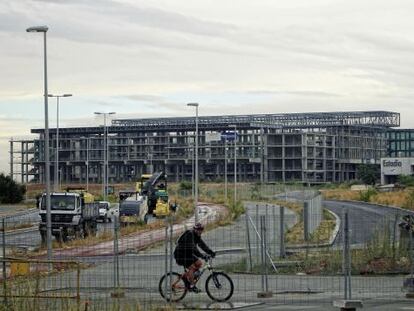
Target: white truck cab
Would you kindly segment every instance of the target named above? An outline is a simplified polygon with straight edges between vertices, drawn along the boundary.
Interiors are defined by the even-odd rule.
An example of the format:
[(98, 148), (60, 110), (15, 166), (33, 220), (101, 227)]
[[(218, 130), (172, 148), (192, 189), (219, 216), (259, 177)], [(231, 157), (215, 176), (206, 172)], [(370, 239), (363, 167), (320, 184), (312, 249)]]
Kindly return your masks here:
[(111, 219), (109, 211), (111, 206), (110, 202), (106, 201), (100, 201), (98, 202), (99, 208), (99, 219), (103, 221), (104, 222), (111, 221)]

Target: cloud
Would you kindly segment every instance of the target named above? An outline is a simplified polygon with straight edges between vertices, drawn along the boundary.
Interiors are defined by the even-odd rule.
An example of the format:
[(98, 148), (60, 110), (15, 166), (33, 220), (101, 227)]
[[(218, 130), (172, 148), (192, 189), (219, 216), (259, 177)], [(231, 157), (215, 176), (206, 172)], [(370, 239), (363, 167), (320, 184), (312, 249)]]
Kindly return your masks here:
[[(236, 5), (230, 0), (181, 1), (171, 0), (70, 0), (21, 0), (17, 1), (0, 1), (0, 64), (2, 68), (0, 98), (1, 114), (6, 117), (0, 120), (3, 138), (11, 134), (29, 133), (31, 127), (42, 127), (43, 58), (41, 35), (25, 33), (25, 29), (30, 25), (45, 24), (51, 28), (48, 34), (49, 88), (50, 92), (70, 92), (75, 96), (62, 105), (62, 126), (76, 126), (102, 123), (101, 119), (94, 119), (93, 112), (101, 110), (116, 111), (116, 118), (193, 116), (193, 110), (185, 108), (185, 102), (196, 101), (200, 103), (200, 115), (213, 115), (243, 113), (270, 113), (342, 110), (390, 109), (403, 111), (402, 119), (414, 127), (414, 113), (411, 107), (414, 84), (414, 21), (411, 16), (414, 6), (413, 1), (359, 0), (305, 0), (259, 1), (239, 0)], [(56, 106), (50, 105), (52, 117)]]
[(156, 103), (163, 101), (164, 99), (163, 97), (158, 95), (142, 94), (135, 94), (133, 95), (129, 95), (121, 96), (121, 98), (125, 98), (133, 101), (137, 101), (142, 102), (140, 101), (147, 102), (158, 102)]
[(248, 94), (259, 95), (292, 95), (296, 96), (315, 97), (326, 97), (330, 98), (334, 97), (338, 97), (342, 96), (340, 94), (325, 92), (319, 91), (321, 92), (315, 91), (282, 91), (262, 90), (254, 90), (256, 91), (251, 91), (247, 92)]
[[(218, 50), (210, 44), (195, 44), (186, 36), (209, 37), (213, 40), (223, 37), (237, 29), (234, 25), (217, 22), (212, 22), (174, 12), (149, 7), (142, 5), (133, 5), (112, 1), (101, 1), (97, 4), (89, 1), (78, 1), (74, 3), (66, 2), (41, 1), (40, 3), (24, 1), (18, 6), (6, 6), (5, 12), (0, 13), (0, 31), (7, 32), (15, 32), (23, 36), (23, 30), (29, 25), (37, 24), (41, 21), (49, 26), (48, 36), (89, 44), (93, 43), (118, 46), (119, 44), (126, 45), (134, 45), (165, 48), (190, 49), (216, 52), (228, 49), (224, 46)], [(229, 49), (228, 53), (237, 53), (237, 49)], [(45, 14), (46, 10), (55, 14)], [(28, 9), (32, 14), (27, 14)]]

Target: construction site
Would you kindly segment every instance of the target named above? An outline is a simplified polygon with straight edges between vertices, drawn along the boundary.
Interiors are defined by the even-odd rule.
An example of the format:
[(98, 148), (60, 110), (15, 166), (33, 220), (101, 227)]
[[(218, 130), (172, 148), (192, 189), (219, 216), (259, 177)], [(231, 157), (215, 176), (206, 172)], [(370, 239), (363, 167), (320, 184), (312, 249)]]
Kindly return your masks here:
[[(341, 112), (267, 114), (184, 117), (132, 119), (115, 119), (107, 126), (49, 128), (51, 172), (52, 181), (57, 178), (63, 183), (102, 183), (104, 178), (104, 165), (107, 155), (109, 183), (129, 182), (138, 180), (142, 174), (157, 171), (165, 171), (171, 181), (192, 180), (197, 144), (198, 154), (199, 177), (201, 181), (220, 181), (226, 178), (243, 182), (297, 182), (307, 184), (350, 181), (356, 178), (356, 168), (358, 164), (380, 164), (381, 157), (387, 156), (387, 132), (400, 125), (400, 113), (385, 111), (351, 111)], [(30, 130), (39, 137), (32, 139), (10, 139), (10, 173), (17, 182), (45, 183), (44, 128)]]

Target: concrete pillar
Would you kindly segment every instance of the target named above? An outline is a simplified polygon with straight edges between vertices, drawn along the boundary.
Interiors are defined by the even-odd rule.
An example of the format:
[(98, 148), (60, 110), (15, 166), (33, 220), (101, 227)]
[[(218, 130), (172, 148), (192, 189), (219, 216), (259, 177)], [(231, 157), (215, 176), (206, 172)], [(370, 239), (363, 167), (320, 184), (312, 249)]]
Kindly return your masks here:
[(285, 182), (286, 182), (285, 173), (285, 154), (286, 150), (285, 139), (285, 135), (283, 132), (282, 137), (282, 181)]
[(266, 135), (264, 135), (263, 140), (263, 168), (264, 182), (269, 182), (268, 171), (268, 159), (267, 161), (268, 155), (268, 150), (267, 146), (268, 136)]
[(22, 185), (24, 182), (24, 158), (25, 160), (24, 151), (24, 143), (22, 140), (21, 145), (20, 155), (21, 163), (20, 162), (21, 169), (20, 173), (21, 181)]
[(326, 167), (327, 167), (326, 164), (327, 160), (326, 162), (326, 136), (324, 136), (323, 139), (323, 181), (326, 182), (326, 174), (327, 176)]
[(25, 183), (28, 183), (29, 181), (29, 142), (26, 142), (25, 147), (26, 147), (25, 152)]
[(10, 141), (10, 176), (13, 180), (14, 175), (13, 166), (14, 168), (13, 157), (13, 138), (11, 138)]
[(306, 134), (302, 134), (301, 137), (301, 149), (302, 161), (301, 166), (302, 164), (301, 172), (302, 178), (301, 176), (302, 182), (305, 182), (306, 175), (305, 173), (307, 169), (307, 149), (306, 138)]

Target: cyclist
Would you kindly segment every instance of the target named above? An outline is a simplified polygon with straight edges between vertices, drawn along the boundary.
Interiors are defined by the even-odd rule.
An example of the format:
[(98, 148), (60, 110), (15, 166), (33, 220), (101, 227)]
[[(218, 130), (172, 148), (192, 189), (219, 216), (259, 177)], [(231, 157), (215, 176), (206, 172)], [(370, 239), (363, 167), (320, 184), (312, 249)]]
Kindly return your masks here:
[[(177, 242), (177, 245), (174, 251), (174, 257), (178, 265), (183, 266), (188, 269), (183, 275), (183, 280), (188, 290), (198, 293), (201, 291), (194, 285), (194, 273), (199, 270), (202, 266), (202, 262), (200, 259), (208, 260), (209, 256), (213, 258), (215, 257), (215, 252), (210, 249), (201, 238), (201, 235), (205, 227), (200, 223), (196, 223), (193, 228), (184, 232), (179, 238)], [(201, 253), (197, 248), (200, 247), (207, 255)]]

